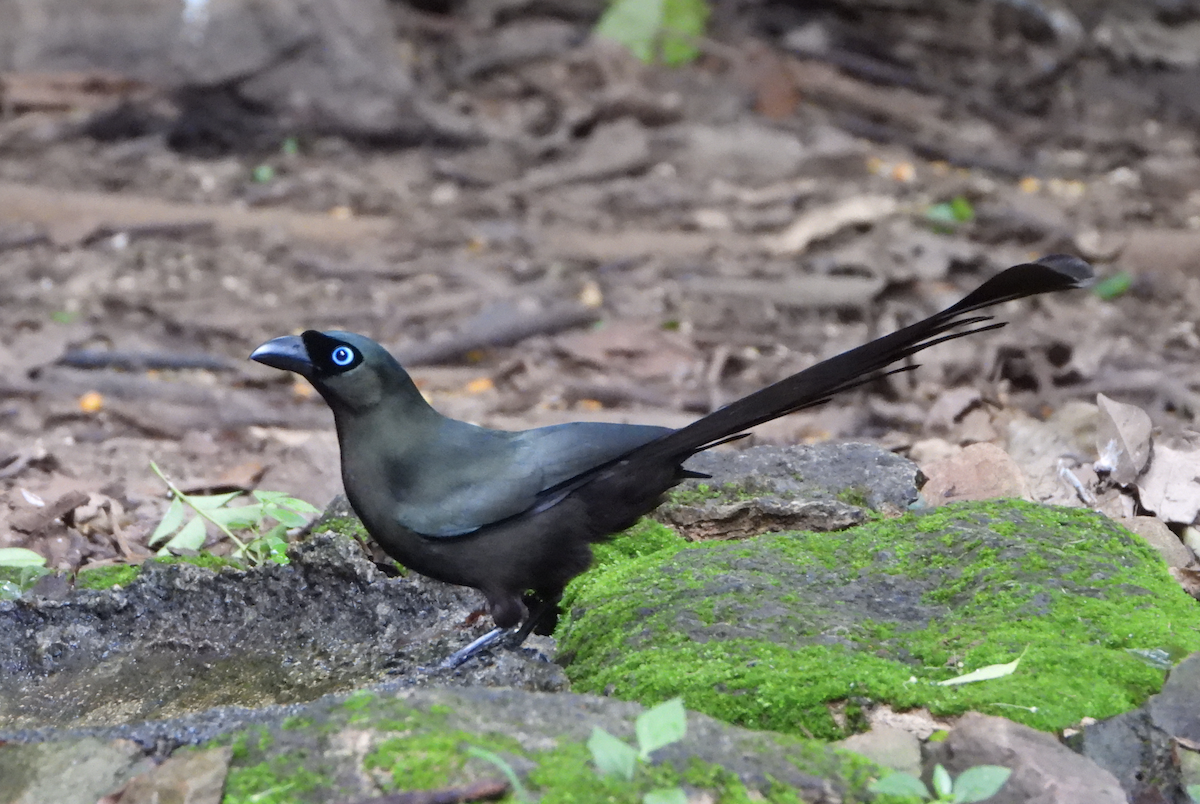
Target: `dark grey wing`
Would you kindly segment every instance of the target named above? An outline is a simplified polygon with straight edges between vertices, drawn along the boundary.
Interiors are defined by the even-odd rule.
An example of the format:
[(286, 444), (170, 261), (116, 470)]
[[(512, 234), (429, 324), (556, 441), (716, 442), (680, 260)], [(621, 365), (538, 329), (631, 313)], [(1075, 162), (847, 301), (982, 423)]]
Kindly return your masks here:
[(482, 527), (548, 503), (539, 494), (673, 431), (664, 427), (607, 423), (571, 423), (515, 432), (491, 430), (448, 419), (437, 438), (437, 459), (408, 473), (396, 512), (396, 519), (408, 529), (429, 537), (451, 537), (468, 535)]

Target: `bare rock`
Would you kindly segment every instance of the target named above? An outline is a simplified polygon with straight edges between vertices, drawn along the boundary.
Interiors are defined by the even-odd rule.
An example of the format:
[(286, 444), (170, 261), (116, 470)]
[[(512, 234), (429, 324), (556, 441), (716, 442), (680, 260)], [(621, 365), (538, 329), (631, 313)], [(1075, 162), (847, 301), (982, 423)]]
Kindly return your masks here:
[(976, 443), (966, 447), (960, 452), (925, 465), (921, 470), (929, 480), (922, 489), (922, 494), (928, 504), (934, 507), (965, 500), (982, 500), (1002, 498), (1030, 498), (1029, 488), (1021, 469), (1005, 451), (990, 443)]
[(940, 763), (955, 776), (968, 769), (980, 765), (1000, 765), (1012, 769), (1013, 773), (999, 792), (987, 801), (995, 804), (1125, 804), (1126, 796), (1117, 779), (1109, 772), (1063, 745), (1053, 736), (1003, 718), (971, 713), (965, 715), (943, 743), (934, 744), (930, 752), (930, 764)]
[(233, 750), (227, 746), (193, 752), (182, 752), (169, 758), (160, 765), (134, 778), (121, 792), (120, 804), (158, 804), (169, 801), (181, 804), (220, 804)]
[(384, 0), (218, 0), (186, 7), (176, 0), (108, 0), (103, 3), (78, 3), (67, 0), (19, 0), (0, 7), (0, 70), (32, 72), (107, 71), (173, 90), (234, 86), (241, 98), (300, 125), (368, 134), (394, 133), (413, 129), (412, 78), (399, 58)]
[(143, 749), (133, 741), (125, 739), (100, 740), (94, 736), (68, 742), (33, 744), (0, 744), (0, 800), (14, 804), (93, 804), (134, 775), (148, 768), (152, 763), (144, 758)]
[(835, 744), (841, 747), (864, 756), (881, 765), (897, 771), (919, 776), (921, 769), (921, 744), (916, 735), (902, 729), (885, 725), (876, 725), (869, 731), (854, 735)]
[(870, 510), (900, 513), (918, 499), (919, 471), (914, 463), (876, 446), (850, 443), (783, 447), (761, 446), (739, 451), (715, 451), (699, 453), (687, 462), (687, 468), (711, 477), (684, 482), (653, 515), (695, 539), (742, 538), (769, 531), (792, 530), (836, 531), (864, 522)]
[(1190, 548), (1184, 544), (1162, 521), (1154, 517), (1138, 516), (1120, 520), (1121, 524), (1144, 539), (1157, 551), (1162, 555), (1169, 567), (1182, 568), (1190, 565), (1195, 558)]

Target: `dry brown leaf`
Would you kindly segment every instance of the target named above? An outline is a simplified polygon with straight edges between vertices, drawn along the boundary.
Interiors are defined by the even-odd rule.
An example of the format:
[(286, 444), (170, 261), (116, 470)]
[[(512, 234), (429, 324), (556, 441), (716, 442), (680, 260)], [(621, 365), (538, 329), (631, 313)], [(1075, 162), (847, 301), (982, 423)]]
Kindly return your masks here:
[(1145, 468), (1150, 458), (1152, 424), (1149, 416), (1140, 408), (1114, 400), (1102, 394), (1097, 394), (1097, 402), (1100, 412), (1097, 424), (1096, 447), (1099, 458), (1095, 464), (1095, 470), (1101, 474), (1108, 472), (1114, 481), (1122, 485), (1132, 484)]
[(989, 443), (978, 443), (967, 446), (961, 452), (920, 467), (928, 479), (921, 492), (928, 504), (934, 507), (964, 500), (982, 500), (1000, 498), (1030, 498), (1028, 485), (1019, 467), (1001, 448)]
[(612, 323), (597, 329), (560, 335), (556, 339), (556, 345), (573, 357), (607, 369), (617, 367), (623, 375), (643, 380), (675, 377), (692, 369), (699, 360), (699, 354), (684, 337), (675, 332), (665, 331), (653, 325), (623, 321)]
[(75, 509), (87, 503), (89, 499), (89, 494), (74, 489), (59, 497), (54, 503), (41, 508), (19, 511), (10, 517), (9, 524), (12, 529), (33, 535), (44, 532), (54, 522)]
[(1162, 521), (1152, 517), (1139, 516), (1120, 520), (1121, 524), (1147, 541), (1163, 558), (1170, 567), (1185, 568), (1195, 560), (1192, 550), (1179, 539)]
[(248, 492), (256, 487), (268, 468), (258, 461), (250, 460), (225, 470), (216, 477), (189, 481), (180, 485), (180, 489), (186, 494), (213, 494), (234, 491)]
[(1200, 509), (1200, 450), (1176, 450), (1159, 444), (1154, 447), (1154, 454), (1149, 467), (1137, 482), (1142, 505), (1166, 523), (1191, 524), (1195, 522)]
[(1171, 567), (1169, 570), (1170, 574), (1179, 582), (1184, 591), (1194, 598), (1200, 599), (1200, 570), (1196, 570), (1176, 567)]

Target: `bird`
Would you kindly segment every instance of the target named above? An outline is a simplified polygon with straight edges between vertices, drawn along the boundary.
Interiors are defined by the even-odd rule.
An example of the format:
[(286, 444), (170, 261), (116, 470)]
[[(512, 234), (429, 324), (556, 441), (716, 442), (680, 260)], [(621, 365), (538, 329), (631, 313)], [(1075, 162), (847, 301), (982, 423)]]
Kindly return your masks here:
[(973, 312), (1011, 300), (1086, 286), (1094, 276), (1090, 264), (1074, 256), (1057, 254), (1005, 269), (945, 310), (807, 368), (733, 402), (681, 428), (616, 423), (574, 422), (518, 431), (490, 429), (442, 415), (427, 402), (407, 372), (384, 347), (363, 335), (341, 331), (306, 331), (269, 340), (252, 351), (250, 360), (305, 377), (332, 410), (340, 452), (343, 486), (350, 505), (383, 551), (407, 568), (434, 579), (480, 590), (496, 628), (476, 643), (486, 645), (507, 634), (519, 646), (531, 633), (552, 634), (565, 584), (587, 570), (592, 560), (591, 545), (608, 539), (660, 505), (669, 490), (689, 477), (706, 477), (683, 466), (696, 453), (744, 436), (755, 425), (828, 401), (835, 394), (914, 366), (888, 367), (944, 341), (997, 329), (1006, 324)]

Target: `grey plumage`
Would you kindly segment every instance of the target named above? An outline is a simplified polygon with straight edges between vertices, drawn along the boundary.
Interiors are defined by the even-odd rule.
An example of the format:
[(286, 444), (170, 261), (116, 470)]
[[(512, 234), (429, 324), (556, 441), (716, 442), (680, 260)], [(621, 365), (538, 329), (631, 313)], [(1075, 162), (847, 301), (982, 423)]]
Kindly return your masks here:
[(360, 335), (338, 331), (277, 338), (255, 349), (251, 359), (306, 376), (334, 411), (346, 494), (369, 532), (388, 554), (413, 570), (441, 580), (481, 589), (498, 626), (510, 627), (525, 619), (520, 635), (551, 630), (564, 584), (590, 565), (590, 545), (630, 525), (659, 504), (664, 493), (689, 475), (681, 466), (688, 457), (770, 419), (825, 401), (829, 396), (887, 373), (887, 367), (941, 341), (1002, 326), (970, 312), (1005, 301), (1080, 286), (1091, 278), (1091, 267), (1075, 257), (1054, 256), (1005, 270), (949, 309), (806, 369), (677, 430), (641, 425), (574, 423), (514, 432), (493, 430), (446, 418), (428, 405), (406, 372), (382, 346)]

